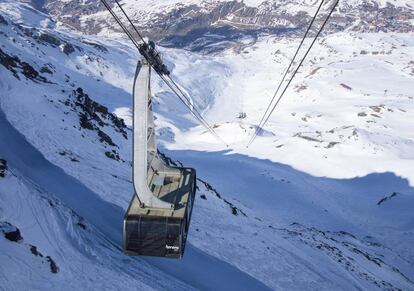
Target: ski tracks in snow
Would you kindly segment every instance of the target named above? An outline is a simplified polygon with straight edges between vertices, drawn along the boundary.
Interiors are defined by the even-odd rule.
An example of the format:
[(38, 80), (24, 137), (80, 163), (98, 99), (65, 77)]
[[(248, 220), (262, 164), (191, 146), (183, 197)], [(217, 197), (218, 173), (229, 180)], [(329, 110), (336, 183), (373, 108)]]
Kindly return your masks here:
[[(7, 120), (4, 113), (0, 110), (0, 129), (3, 137), (0, 141), (0, 151), (3, 157), (8, 160), (11, 168), (41, 193), (51, 199), (55, 198), (68, 209), (73, 211), (96, 229), (98, 233), (90, 236), (92, 247), (96, 257), (109, 258), (108, 262), (101, 258), (97, 260), (100, 264), (116, 265), (119, 272), (123, 274), (138, 275), (148, 278), (142, 281), (158, 290), (162, 286), (174, 286), (178, 289), (186, 289), (192, 286), (196, 288), (220, 290), (242, 286), (254, 290), (268, 289), (265, 285), (230, 264), (211, 256), (188, 244), (186, 257), (181, 261), (162, 260), (152, 259), (133, 259), (123, 257), (120, 249), (115, 247), (121, 245), (121, 238), (123, 210), (118, 207), (103, 200), (73, 177), (69, 176), (61, 169), (51, 163), (20, 134)], [(53, 246), (60, 260), (64, 261), (68, 259), (65, 255), (69, 250), (63, 250), (59, 244), (62, 240), (63, 234), (54, 214), (40, 206), (34, 197), (18, 203), (27, 203), (33, 217), (37, 217), (37, 224), (40, 228), (49, 245)], [(82, 238), (80, 242), (75, 239), (72, 243), (72, 247), (82, 243)], [(65, 232), (70, 234), (70, 229), (68, 220)], [(154, 277), (158, 278), (158, 282), (154, 282)], [(174, 280), (173, 277), (177, 277), (180, 281)], [(133, 269), (137, 273), (127, 271)], [(71, 272), (77, 271), (71, 268)], [(99, 237), (99, 232), (103, 234)], [(94, 247), (97, 243), (98, 247)]]

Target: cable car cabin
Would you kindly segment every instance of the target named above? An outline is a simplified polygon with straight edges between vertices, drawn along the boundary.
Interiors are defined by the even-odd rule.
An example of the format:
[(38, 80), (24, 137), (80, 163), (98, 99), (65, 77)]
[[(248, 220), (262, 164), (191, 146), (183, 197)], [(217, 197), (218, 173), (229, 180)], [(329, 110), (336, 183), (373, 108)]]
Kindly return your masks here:
[(196, 184), (196, 174), (194, 169), (188, 168), (170, 167), (164, 164), (162, 159), (158, 156), (155, 139), (155, 131), (151, 103), (150, 80), (151, 68), (146, 60), (138, 63), (133, 90), (134, 108), (133, 128), (134, 132), (133, 149), (133, 182), (135, 192), (124, 218), (123, 229), (123, 243), (124, 253), (128, 255), (156, 256), (161, 257), (179, 258), (183, 256), (195, 196)]

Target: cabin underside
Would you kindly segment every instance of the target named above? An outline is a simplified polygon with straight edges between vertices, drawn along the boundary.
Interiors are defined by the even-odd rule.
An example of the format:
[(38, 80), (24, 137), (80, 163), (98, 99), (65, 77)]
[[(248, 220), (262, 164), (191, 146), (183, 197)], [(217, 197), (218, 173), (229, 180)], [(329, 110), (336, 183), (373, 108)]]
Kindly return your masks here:
[(166, 201), (174, 205), (174, 209), (164, 209), (147, 207), (140, 205), (137, 195), (134, 195), (124, 219), (124, 252), (129, 255), (156, 256), (176, 258), (181, 258), (183, 254), (188, 231), (195, 194), (195, 187), (196, 181), (195, 170), (188, 168), (182, 168), (179, 176), (166, 176), (161, 179), (162, 185), (154, 186), (154, 192), (159, 199)]

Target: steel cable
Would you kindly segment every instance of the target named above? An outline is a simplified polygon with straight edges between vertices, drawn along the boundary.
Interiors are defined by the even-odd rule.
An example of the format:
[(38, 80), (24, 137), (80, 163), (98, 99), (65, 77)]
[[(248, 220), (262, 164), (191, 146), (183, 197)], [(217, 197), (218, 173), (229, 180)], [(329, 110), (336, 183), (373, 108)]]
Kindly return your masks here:
[[(164, 82), (173, 92), (180, 100), (189, 110), (192, 114), (201, 124), (217, 138), (227, 146), (228, 146), (220, 136), (216, 132), (204, 118), (198, 110), (192, 105), (190, 106), (191, 101), (181, 89), (174, 81), (169, 75), (168, 77), (173, 85), (172, 86), (165, 77), (161, 73), (156, 72)], [(134, 45), (139, 51), (139, 44), (128, 29), (122, 22), (110, 6), (105, 0), (101, 0), (102, 3), (119, 25)], [(128, 16), (125, 11), (117, 0), (115, 0), (116, 3), (121, 10), (135, 31), (144, 43), (146, 43), (144, 39), (137, 29)], [(181, 95), (178, 93), (180, 91)], [(175, 90), (174, 85), (176, 88)]]
[(277, 106), (287, 90), (293, 79), (297, 73), (314, 44), (334, 11), (336, 7), (339, 2), (339, 0), (337, 0), (331, 9), (330, 12), (325, 20), (319, 30), (308, 49), (307, 50), (301, 61), (292, 75), (290, 79), (279, 97), (277, 101), (270, 112), (267, 117), (264, 121), (262, 125), (255, 133), (247, 146), (250, 146), (253, 142), (257, 136), (262, 131), (264, 126), (267, 122)]
[(279, 83), (278, 87), (273, 96), (264, 113), (259, 123), (259, 125), (256, 129), (254, 134), (249, 142), (249, 146), (253, 138), (253, 137), (257, 132), (259, 128), (261, 128), (262, 123), (265, 118), (267, 114), (283, 83), (285, 79), (301, 48), (313, 24), (317, 17), (322, 6), (325, 1), (326, 0), (322, 0), (313, 17), (301, 41), (283, 77)]

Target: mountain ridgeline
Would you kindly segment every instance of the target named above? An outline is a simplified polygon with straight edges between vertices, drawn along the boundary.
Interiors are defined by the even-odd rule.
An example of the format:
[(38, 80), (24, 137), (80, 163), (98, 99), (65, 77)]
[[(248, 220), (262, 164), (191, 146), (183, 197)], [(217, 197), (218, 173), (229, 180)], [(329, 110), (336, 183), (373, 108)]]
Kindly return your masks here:
[[(310, 22), (319, 1), (290, 0), (286, 1), (269, 1), (257, 2), (257, 6), (250, 6), (242, 1), (173, 1), (173, 4), (157, 4), (154, 8), (148, 9), (146, 1), (139, 2), (127, 0), (122, 2), (124, 8), (143, 35), (160, 42), (163, 46), (184, 48), (194, 51), (215, 52), (231, 46), (238, 46), (241, 40), (249, 40), (254, 43), (258, 37), (264, 35), (291, 36), (301, 36)], [(399, 2), (388, 2), (382, 6), (380, 1), (365, 0), (361, 1), (341, 1), (338, 10), (332, 17), (329, 24), (325, 29), (325, 33), (331, 33), (346, 30), (362, 32), (407, 32), (414, 31), (414, 26), (411, 20), (414, 16), (413, 7)], [(111, 31), (122, 32), (112, 18), (107, 17), (104, 6), (98, 1), (91, 1), (31, 0), (33, 5), (51, 15), (61, 22), (86, 34), (97, 34), (103, 31)], [(324, 17), (334, 1), (326, 1), (320, 19)], [(221, 41), (221, 46), (215, 46), (214, 49), (208, 48), (213, 44)], [(120, 12), (114, 1), (109, 1), (116, 11)]]

